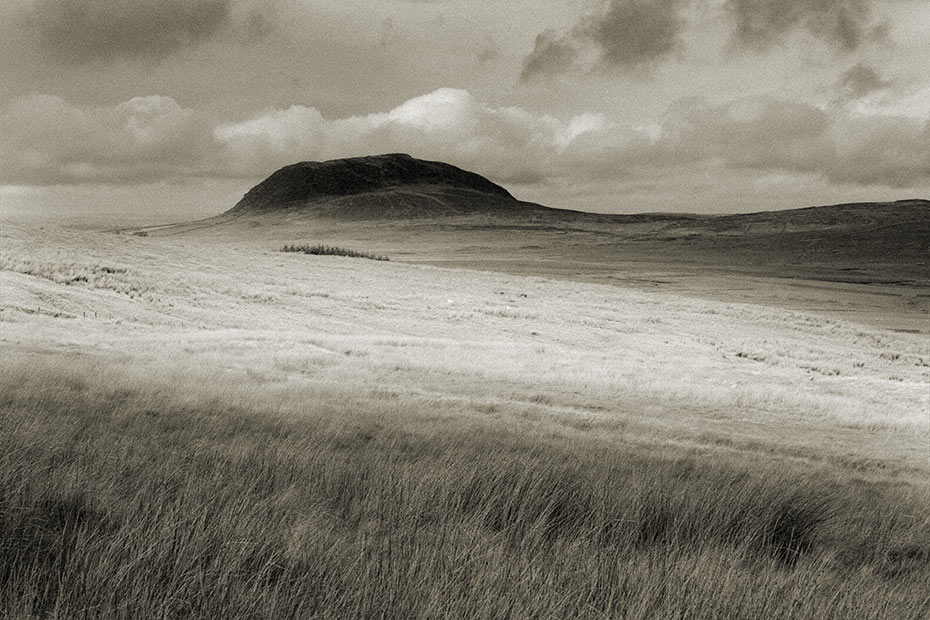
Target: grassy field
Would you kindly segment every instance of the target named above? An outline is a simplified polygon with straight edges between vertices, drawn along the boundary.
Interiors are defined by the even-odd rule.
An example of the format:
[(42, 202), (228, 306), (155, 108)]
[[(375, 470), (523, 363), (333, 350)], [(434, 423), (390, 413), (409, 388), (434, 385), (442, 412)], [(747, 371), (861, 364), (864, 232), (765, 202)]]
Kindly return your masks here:
[(930, 333), (930, 202), (908, 205), (867, 204), (853, 209), (834, 207), (711, 218), (642, 215), (619, 221), (592, 214), (557, 215), (524, 214), (492, 217), (487, 215), (355, 221), (323, 216), (310, 207), (260, 215), (222, 216), (186, 224), (148, 227), (134, 232), (176, 240), (195, 240), (198, 244), (261, 250), (284, 244), (302, 244), (314, 240), (388, 256), (397, 261), (588, 283), (619, 285), (627, 288), (666, 292), (725, 302), (741, 302), (815, 313), (894, 330)]
[(926, 618), (930, 611), (930, 393), (930, 348), (923, 334), (897, 332), (820, 313), (596, 284), (304, 254), (215, 244), (4, 224), (0, 260), (0, 424), (0, 618), (552, 617), (557, 618)]
[(377, 403), (347, 392), (237, 383), (190, 369), (181, 375), (139, 376), (114, 367), (24, 364), (5, 368), (2, 405), (5, 432), (0, 451), (0, 512), (3, 530), (0, 606), (11, 617), (209, 617), (238, 618), (325, 617), (922, 618), (930, 608), (930, 523), (925, 496), (903, 488), (861, 481), (828, 468), (768, 463), (740, 464), (675, 448), (649, 449), (624, 442), (621, 433), (587, 433), (555, 423), (505, 423), (400, 401)]

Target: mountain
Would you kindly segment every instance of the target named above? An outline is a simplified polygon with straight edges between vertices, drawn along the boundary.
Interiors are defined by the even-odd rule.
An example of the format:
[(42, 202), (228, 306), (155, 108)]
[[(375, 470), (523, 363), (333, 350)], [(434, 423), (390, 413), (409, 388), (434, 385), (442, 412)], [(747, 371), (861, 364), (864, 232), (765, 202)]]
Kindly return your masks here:
[(536, 210), (545, 208), (517, 200), (504, 188), (479, 175), (446, 163), (418, 159), (406, 154), (394, 153), (374, 156), (341, 159), (319, 162), (302, 162), (283, 167), (253, 188), (229, 211), (227, 215), (262, 214), (297, 210), (312, 215), (342, 219), (383, 219), (428, 217), (496, 212), (509, 212), (523, 208)]
[(847, 204), (716, 216), (678, 213), (621, 215), (587, 213), (546, 207), (517, 200), (506, 189), (477, 174), (448, 164), (397, 153), (319, 162), (301, 162), (282, 168), (248, 191), (234, 207), (219, 216), (196, 222), (143, 229), (137, 233), (156, 236), (193, 235), (226, 243), (249, 243), (264, 247), (308, 241), (342, 244), (404, 260), (537, 275), (610, 280), (620, 271), (649, 266), (664, 272), (713, 272), (850, 283), (930, 286), (930, 201), (921, 199)]

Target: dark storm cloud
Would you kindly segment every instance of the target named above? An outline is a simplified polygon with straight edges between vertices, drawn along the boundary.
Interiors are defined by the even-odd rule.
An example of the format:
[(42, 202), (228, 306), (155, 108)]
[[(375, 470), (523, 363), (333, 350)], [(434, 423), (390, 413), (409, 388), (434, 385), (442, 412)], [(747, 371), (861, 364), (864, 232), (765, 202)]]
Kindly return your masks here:
[(855, 99), (863, 97), (873, 92), (883, 89), (892, 83), (887, 80), (883, 80), (876, 70), (865, 64), (859, 63), (851, 68), (843, 74), (839, 84), (840, 88), (847, 97), (851, 99)]
[(584, 17), (565, 35), (547, 31), (537, 36), (533, 51), (525, 58), (521, 78), (525, 81), (537, 75), (550, 75), (563, 72), (570, 68), (579, 54), (579, 49), (593, 48), (602, 67), (627, 69), (643, 67), (668, 57), (678, 46), (682, 20), (679, 15), (682, 0), (611, 0), (600, 13)]
[(871, 11), (869, 0), (727, 0), (727, 7), (735, 22), (734, 38), (739, 45), (760, 50), (767, 49), (778, 43), (793, 30), (802, 29), (836, 47), (848, 51), (856, 49), (867, 37), (870, 31)]
[(78, 63), (127, 57), (143, 57), (162, 58), (182, 48), (196, 44), (215, 35), (230, 22), (232, 0), (91, 0), (80, 2), (69, 0), (37, 0), (25, 13), (24, 22), (37, 36), (43, 47), (59, 60), (70, 63)]

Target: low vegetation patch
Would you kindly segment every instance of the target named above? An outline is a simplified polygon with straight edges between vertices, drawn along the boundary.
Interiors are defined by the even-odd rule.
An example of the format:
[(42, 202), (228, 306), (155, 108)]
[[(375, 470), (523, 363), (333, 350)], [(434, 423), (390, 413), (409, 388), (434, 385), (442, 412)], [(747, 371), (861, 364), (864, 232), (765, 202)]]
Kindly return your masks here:
[(127, 295), (132, 298), (150, 296), (154, 290), (145, 276), (123, 266), (105, 265), (88, 262), (63, 259), (41, 259), (0, 256), (0, 270), (7, 270), (41, 278), (58, 284), (83, 286), (94, 289), (110, 290)]
[(389, 261), (388, 256), (379, 255), (333, 246), (318, 244), (316, 245), (286, 245), (282, 248), (281, 252), (295, 252), (313, 255), (328, 255), (343, 256), (355, 258), (363, 258), (381, 261)]
[[(141, 380), (96, 368), (48, 368), (7, 363), (0, 381), (0, 602), (0, 618), (615, 618), (922, 619), (930, 612), (930, 525), (925, 494), (855, 480), (843, 474), (758, 463), (741, 465), (709, 457), (633, 446), (602, 435), (558, 435), (542, 421), (538, 431), (512, 430), (498, 420), (440, 415), (399, 399), (389, 408), (354, 395), (296, 391), (284, 400), (268, 386), (249, 386), (248, 392), (222, 384), (223, 378)], [(191, 386), (212, 386), (199, 396)]]

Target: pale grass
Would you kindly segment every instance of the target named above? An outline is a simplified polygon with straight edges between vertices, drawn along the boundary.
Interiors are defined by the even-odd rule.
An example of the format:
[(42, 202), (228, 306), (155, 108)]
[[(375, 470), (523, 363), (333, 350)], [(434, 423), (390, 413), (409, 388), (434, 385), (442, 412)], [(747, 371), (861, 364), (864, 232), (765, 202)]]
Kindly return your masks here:
[[(23, 572), (7, 588), (6, 615), (48, 617), (349, 617), (372, 616), (467, 617), (623, 617), (920, 618), (927, 610), (927, 500), (930, 434), (930, 344), (922, 337), (764, 305), (726, 303), (607, 286), (330, 257), (302, 256), (172, 240), (3, 225), (0, 271), (0, 340), (4, 441), (5, 515), (33, 545), (47, 540), (27, 524), (76, 517), (82, 552), (64, 557), (60, 574), (6, 546)], [(796, 504), (812, 519), (812, 548), (793, 550), (791, 563), (763, 543), (773, 515)], [(623, 472), (616, 496), (599, 495), (616, 468)], [(466, 482), (484, 493), (462, 512)], [(733, 505), (745, 508), (731, 527), (717, 528)], [(602, 539), (616, 519), (636, 525)], [(602, 512), (592, 520), (578, 518), (573, 506)]]
[[(819, 449), (847, 455), (850, 449), (867, 459), (884, 457), (926, 467), (930, 426), (930, 345), (922, 335), (890, 332), (829, 317), (752, 304), (727, 303), (606, 286), (405, 265), (286, 254), (162, 239), (4, 225), (0, 282), (0, 315), (8, 338), (28, 350), (126, 350), (143, 365), (159, 365), (169, 349), (179, 360), (244, 374), (245, 368), (270, 380), (373, 384), (375, 389), (477, 402), (482, 407), (524, 402), (544, 393), (549, 414), (632, 421), (660, 432), (757, 441), (818, 452), (815, 440), (840, 428), (839, 442)], [(122, 268), (128, 289), (147, 291), (141, 299), (111, 287), (97, 288), (94, 279), (66, 286), (22, 272), (33, 262), (54, 273), (57, 260), (64, 270), (73, 264)], [(306, 357), (333, 358), (307, 365)]]

